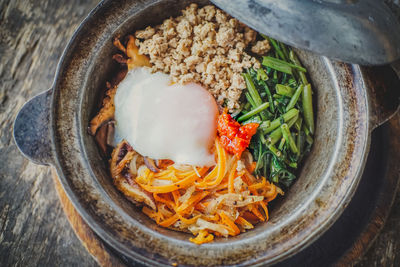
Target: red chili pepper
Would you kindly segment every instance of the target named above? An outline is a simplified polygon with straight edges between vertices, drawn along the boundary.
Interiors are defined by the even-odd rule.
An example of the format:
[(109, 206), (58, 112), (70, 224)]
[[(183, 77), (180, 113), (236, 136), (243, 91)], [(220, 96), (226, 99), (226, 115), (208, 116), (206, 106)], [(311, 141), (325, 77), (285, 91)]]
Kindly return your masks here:
[(258, 123), (250, 123), (242, 126), (236, 121), (228, 114), (225, 112), (219, 116), (218, 121), (218, 131), (220, 138), (221, 145), (229, 152), (236, 155), (240, 159), (241, 154), (248, 146), (252, 137), (256, 132), (259, 125)]

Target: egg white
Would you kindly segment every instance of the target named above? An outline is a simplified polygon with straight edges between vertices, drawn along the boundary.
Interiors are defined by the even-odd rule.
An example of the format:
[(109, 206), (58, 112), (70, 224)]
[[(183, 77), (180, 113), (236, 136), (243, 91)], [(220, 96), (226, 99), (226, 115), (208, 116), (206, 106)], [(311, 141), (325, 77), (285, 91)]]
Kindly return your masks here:
[(129, 71), (124, 79), (119, 85), (114, 99), (116, 127), (116, 142), (126, 139), (134, 149), (142, 155), (155, 159), (169, 159), (179, 164), (188, 164), (196, 166), (210, 166), (215, 164), (214, 156), (210, 151), (216, 137), (216, 121), (218, 114), (218, 110), (215, 100), (207, 90), (197, 84), (191, 83), (183, 85), (177, 84), (171, 85), (169, 76), (160, 72), (152, 73), (146, 66)]

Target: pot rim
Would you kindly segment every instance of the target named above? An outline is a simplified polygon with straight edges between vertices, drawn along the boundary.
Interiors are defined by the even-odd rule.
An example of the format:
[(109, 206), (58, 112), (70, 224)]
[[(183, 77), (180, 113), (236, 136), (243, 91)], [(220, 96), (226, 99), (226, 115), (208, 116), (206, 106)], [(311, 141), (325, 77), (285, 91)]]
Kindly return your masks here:
[[(73, 50), (75, 43), (81, 36), (82, 31), (98, 12), (100, 12), (104, 7), (112, 1), (104, 0), (96, 8), (91, 11), (75, 32), (65, 49), (59, 62), (55, 76), (52, 88), (50, 115), (51, 129), (51, 144), (55, 151), (55, 155), (52, 163), (56, 169), (63, 188), (70, 199), (73, 205), (92, 229), (105, 241), (124, 254), (132, 257), (142, 263), (156, 265), (161, 263), (159, 261), (148, 258), (133, 250), (130, 250), (119, 241), (111, 234), (103, 229), (102, 225), (97, 222), (82, 204), (66, 178), (59, 156), (60, 151), (57, 145), (58, 141), (56, 135), (55, 123), (56, 103), (55, 99), (60, 96), (57, 89), (59, 79), (64, 69), (68, 64), (69, 55)], [(340, 215), (341, 211), (330, 214), (332, 215), (325, 218), (324, 222), (320, 223), (319, 227), (313, 230), (311, 235), (294, 245), (288, 250), (271, 259), (267, 260), (269, 264), (277, 262), (292, 255), (309, 244), (329, 228)], [(364, 131), (365, 134), (362, 149), (362, 158), (353, 180), (347, 189), (341, 202), (337, 204), (337, 207), (343, 207), (347, 206), (355, 191), (359, 182), (366, 160), (369, 148), (370, 136), (370, 131)], [(355, 75), (362, 76), (359, 65), (351, 65), (345, 64), (352, 69)], [(261, 256), (255, 262), (245, 262), (245, 264), (253, 264), (260, 265), (266, 263)], [(369, 114), (368, 106), (368, 95), (365, 93), (365, 100), (366, 114)], [(82, 136), (78, 136), (80, 147), (84, 148)], [(84, 166), (89, 169), (92, 176), (95, 176), (89, 165), (86, 161)], [(332, 62), (326, 58), (323, 60), (333, 69)], [(114, 208), (124, 213), (118, 206), (112, 203)], [(369, 129), (369, 121), (365, 120), (366, 128)], [(306, 205), (310, 204), (315, 198), (310, 198)], [(81, 151), (87, 159), (85, 148)], [(160, 234), (163, 238), (170, 238)], [(320, 192), (315, 190), (315, 195)], [(332, 162), (330, 168), (334, 167)], [(320, 187), (324, 186), (321, 182)], [(302, 212), (299, 209), (297, 213)]]

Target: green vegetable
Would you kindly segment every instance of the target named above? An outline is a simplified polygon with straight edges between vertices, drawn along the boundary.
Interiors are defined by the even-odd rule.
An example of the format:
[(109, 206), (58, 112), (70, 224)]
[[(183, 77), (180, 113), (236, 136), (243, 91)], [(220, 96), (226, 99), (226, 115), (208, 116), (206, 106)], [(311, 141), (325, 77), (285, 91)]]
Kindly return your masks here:
[(278, 42), (281, 49), (282, 50), (285, 57), (285, 60), (288, 61), (289, 57), (289, 52), (287, 48), (283, 43), (279, 42)]
[[(301, 64), (297, 57), (292, 50), (291, 52), (290, 50), (289, 56), (290, 60), (297, 66), (301, 66)], [(301, 80), (304, 85), (308, 84), (308, 82), (306, 76), (303, 72), (299, 72), (299, 75)]]
[(260, 112), (269, 107), (269, 103), (267, 102), (266, 102), (256, 107), (258, 108), (253, 109), (247, 113), (239, 117), (237, 121), (240, 122), (244, 121), (259, 113)]
[(292, 69), (295, 69), (302, 72), (307, 72), (307, 71), (304, 67), (287, 62), (270, 56), (264, 56), (263, 59), (262, 64), (267, 67), (269, 67), (278, 71), (280, 71), (288, 74), (292, 74)]
[(259, 116), (253, 116), (253, 117), (249, 119), (242, 122), (241, 124), (244, 125), (250, 123), (257, 123), (261, 124), (262, 122), (262, 121)]
[(278, 149), (281, 150), (282, 150), (284, 145), (286, 141), (286, 139), (285, 138), (281, 138), (280, 145), (279, 143)]
[(291, 78), (288, 80), (288, 86), (291, 86), (293, 88), (297, 87), (297, 83), (295, 79)]
[[(269, 127), (265, 127), (265, 125), (263, 125), (263, 123), (258, 127), (261, 128), (265, 134), (266, 134), (273, 131), (275, 129), (279, 127), (281, 123), (280, 122), (280, 118), (277, 118), (271, 122)], [(293, 109), (290, 110), (282, 116), (284, 121), (285, 122), (286, 122), (290, 119), (296, 116), (299, 112), (298, 110), (293, 108)]]
[(274, 145), (268, 145), (269, 150), (277, 157), (279, 158), (282, 157), (282, 152), (277, 149)]
[[(279, 140), (282, 136), (282, 132), (280, 128), (278, 128), (275, 130), (268, 136), (267, 141), (268, 144), (274, 144), (279, 141)], [(297, 121), (297, 117), (295, 117), (290, 120), (289, 120), (288, 124), (289, 128), (291, 128), (293, 124)]]
[(282, 63), (282, 61), (272, 57), (267, 56), (269, 57), (263, 57), (263, 59), (262, 64), (267, 67), (269, 67), (278, 71), (283, 72), (288, 74), (292, 74), (292, 67), (287, 64), (284, 64), (287, 62)]
[(293, 153), (298, 154), (298, 150), (294, 140), (289, 130), (289, 128), (287, 124), (285, 123), (280, 126), (283, 136), (289, 145), (290, 148)]
[(295, 125), (296, 130), (299, 132), (301, 131), (302, 121), (303, 123), (303, 118), (299, 116), (294, 125)]
[(292, 97), (294, 92), (293, 88), (281, 84), (277, 84), (275, 88), (276, 88), (276, 90), (277, 94), (286, 96), (291, 97)]
[(263, 81), (260, 81), (260, 83), (264, 88), (266, 92), (268, 99), (269, 104), (270, 102), (270, 109), (273, 114), (275, 111), (275, 106), (274, 102), (272, 98), (272, 95), (267, 84)]
[(304, 89), (302, 93), (302, 99), (303, 107), (304, 119), (307, 126), (311, 134), (314, 134), (314, 116), (313, 112), (312, 95), (311, 86), (312, 85), (308, 84), (304, 87)]
[(268, 76), (262, 68), (259, 68), (257, 71), (257, 80), (261, 80), (264, 81), (268, 80), (269, 77)]
[(248, 102), (248, 104), (249, 102), (254, 109), (256, 106), (255, 102), (254, 101), (251, 97), (249, 93), (246, 92), (245, 95)]
[(309, 135), (307, 135), (306, 138), (307, 144), (308, 142), (311, 146), (313, 143), (313, 138)]
[(287, 60), (287, 59), (280, 47), (278, 43), (278, 42), (271, 38), (267, 37), (264, 35), (263, 37), (268, 40), (269, 40), (269, 41), (272, 45), (279, 56), (282, 60)]
[(297, 148), (299, 149), (300, 155), (304, 150), (305, 136), (304, 132), (300, 132), (297, 137)]
[(262, 66), (256, 70), (249, 68), (243, 75), (247, 88), (245, 95), (247, 100), (240, 113), (234, 117), (243, 124), (254, 122), (260, 123), (256, 134), (251, 140), (249, 148), (256, 163), (255, 173), (257, 177), (264, 176), (272, 182), (284, 187), (289, 186), (296, 178), (295, 172), (304, 157), (310, 150), (313, 142), (314, 124), (311, 86), (308, 81), (306, 75), (307, 70), (303, 67), (294, 52), (282, 43), (266, 36), (262, 36), (270, 42), (271, 50), (262, 58)]
[(293, 108), (297, 102), (299, 98), (301, 93), (302, 93), (304, 85), (300, 85), (295, 92), (292, 97), (289, 103), (286, 107), (286, 111), (287, 111)]
[(246, 73), (244, 75), (243, 73), (244, 80), (245, 78), (246, 85), (250, 95), (253, 100), (255, 105), (258, 106), (262, 104), (262, 101), (260, 96), (257, 90), (256, 89), (254, 84), (250, 76), (250, 74)]
[(259, 136), (260, 140), (262, 144), (266, 144), (266, 140), (263, 134), (261, 133)]

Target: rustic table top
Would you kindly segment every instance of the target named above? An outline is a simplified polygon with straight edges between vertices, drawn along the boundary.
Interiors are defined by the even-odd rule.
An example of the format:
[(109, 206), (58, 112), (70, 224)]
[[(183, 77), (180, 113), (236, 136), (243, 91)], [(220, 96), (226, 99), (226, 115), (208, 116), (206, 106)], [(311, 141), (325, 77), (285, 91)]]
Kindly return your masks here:
[[(26, 100), (50, 87), (52, 83), (58, 61), (66, 44), (81, 21), (99, 1), (95, 0), (2, 0), (0, 6), (0, 152), (0, 264), (6, 266), (96, 266), (97, 264), (77, 238), (67, 220), (60, 205), (48, 167), (35, 165), (23, 157), (17, 149), (12, 137), (12, 124), (18, 111)], [(383, 230), (369, 250), (357, 265), (361, 266), (400, 266), (400, 205), (400, 193), (398, 193), (394, 205)]]

